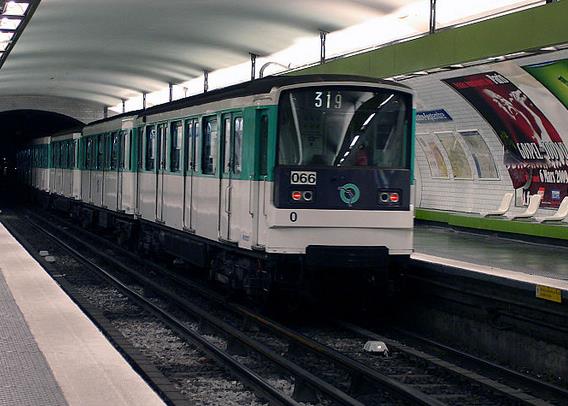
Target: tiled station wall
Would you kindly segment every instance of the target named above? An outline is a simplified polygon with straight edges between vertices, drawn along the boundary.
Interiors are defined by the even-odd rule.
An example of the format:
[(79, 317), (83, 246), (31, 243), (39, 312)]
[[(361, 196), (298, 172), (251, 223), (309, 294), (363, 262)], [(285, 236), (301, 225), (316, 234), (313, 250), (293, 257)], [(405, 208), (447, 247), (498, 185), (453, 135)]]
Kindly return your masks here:
[[(473, 179), (455, 179), (451, 175), (446, 179), (432, 177), (429, 165), (424, 152), (419, 142), (416, 143), (416, 156), (415, 169), (416, 185), (415, 196), (416, 207), (423, 208), (477, 213), (493, 210), (498, 207), (504, 193), (513, 191), (512, 182), (503, 161), (504, 149), (494, 130), (484, 118), (457, 92), (440, 80), (454, 77), (458, 77), (495, 70), (500, 72), (499, 64), (512, 62), (508, 61), (453, 70), (413, 78), (401, 82), (415, 89), (417, 96), (417, 111), (445, 110), (453, 120), (444, 122), (417, 123), (416, 128), (417, 138), (422, 134), (431, 134), (448, 131), (456, 133), (460, 131), (477, 130), (485, 141), (494, 159), (498, 175), (498, 179), (478, 179), (476, 171), (473, 171)], [(568, 58), (567, 50), (529, 57), (516, 59), (512, 61), (520, 66)], [(470, 161), (471, 169), (475, 168), (465, 142), (458, 135), (456, 139), (460, 142)], [(520, 191), (515, 201), (516, 211), (522, 211)], [(567, 138), (568, 128), (558, 129), (563, 136)], [(541, 213), (549, 214), (550, 210), (540, 209)], [(507, 77), (513, 82), (513, 78)]]

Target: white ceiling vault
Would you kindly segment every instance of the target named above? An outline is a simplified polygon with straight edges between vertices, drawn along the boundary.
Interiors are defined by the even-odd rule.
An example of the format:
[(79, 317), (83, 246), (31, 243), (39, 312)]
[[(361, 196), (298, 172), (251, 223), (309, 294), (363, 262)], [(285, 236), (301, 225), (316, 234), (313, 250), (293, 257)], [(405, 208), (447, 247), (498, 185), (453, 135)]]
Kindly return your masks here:
[[(250, 79), (250, 53), (259, 55), (256, 72), (267, 62), (277, 62), (281, 66), (272, 65), (265, 73), (274, 73), (286, 66), (298, 67), (319, 61), (320, 52), (319, 32), (327, 31), (326, 54), (332, 57), (427, 33), (431, 0), (39, 0), (40, 4), (0, 68), (0, 108), (16, 96), (24, 100), (32, 96), (64, 99), (63, 106), (77, 99), (104, 106), (116, 112), (124, 107), (128, 110), (142, 108), (142, 93), (148, 94), (147, 106), (166, 102), (169, 96), (168, 84), (173, 84), (172, 92), (175, 99), (203, 91), (203, 72), (209, 72), (209, 89)], [(447, 27), (498, 13), (545, 4), (540, 0), (436, 0), (436, 27)], [(0, 17), (0, 31), (5, 23)], [(23, 3), (31, 0), (14, 0)]]
[[(331, 32), (391, 13), (409, 1), (397, 0), (167, 0), (154, 1), (133, 0), (42, 0), (34, 15), (17, 42), (0, 72), (0, 97), (19, 95), (54, 96), (86, 100), (111, 106), (142, 93), (160, 90), (172, 83), (182, 83), (202, 75), (204, 71), (213, 71), (245, 62), (250, 59), (249, 53), (268, 55), (288, 47), (300, 38), (317, 36), (320, 30)], [(319, 47), (313, 51), (319, 55)]]

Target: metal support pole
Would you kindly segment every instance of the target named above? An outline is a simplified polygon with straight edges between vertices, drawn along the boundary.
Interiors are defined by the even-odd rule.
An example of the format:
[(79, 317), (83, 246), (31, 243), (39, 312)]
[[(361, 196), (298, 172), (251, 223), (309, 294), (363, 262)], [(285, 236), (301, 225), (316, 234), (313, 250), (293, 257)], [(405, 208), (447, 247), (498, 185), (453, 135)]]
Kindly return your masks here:
[(126, 99), (122, 99), (122, 113), (125, 113), (126, 112), (126, 108), (125, 103), (126, 103)]
[(208, 71), (204, 71), (204, 92), (205, 94), (208, 90)]
[(173, 83), (170, 82), (169, 85), (169, 101), (171, 102), (173, 99)]
[(142, 108), (145, 109), (146, 109), (147, 103), (147, 94), (148, 93), (144, 92), (142, 94)]
[(251, 65), (251, 80), (254, 80), (256, 76), (256, 63), (257, 55), (253, 53), (250, 53)]
[(103, 113), (104, 117), (104, 118), (108, 118), (108, 108), (109, 110), (108, 106), (105, 106), (104, 109)]
[(436, 29), (436, 0), (430, 0), (430, 12), (429, 29), (429, 33), (431, 34), (435, 33)]
[(326, 57), (326, 40), (327, 32), (323, 31), (320, 31), (320, 62), (321, 64), (325, 63)]

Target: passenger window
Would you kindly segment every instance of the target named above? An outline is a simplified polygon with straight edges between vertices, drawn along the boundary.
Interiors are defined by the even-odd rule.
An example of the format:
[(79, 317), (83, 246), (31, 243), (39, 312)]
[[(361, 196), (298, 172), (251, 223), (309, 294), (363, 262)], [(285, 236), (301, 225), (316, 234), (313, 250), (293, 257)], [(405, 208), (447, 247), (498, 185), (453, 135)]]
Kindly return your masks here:
[(125, 131), (120, 131), (119, 134), (119, 139), (118, 143), (119, 151), (119, 169), (124, 169), (125, 167)]
[(119, 134), (115, 132), (116, 133), (112, 133), (111, 137), (110, 152), (110, 169), (112, 170), (116, 170), (117, 168), (118, 159), (119, 147)]
[(262, 176), (267, 176), (267, 163), (268, 155), (267, 157), (268, 143), (268, 116), (264, 115), (261, 116), (260, 129), (260, 137), (259, 144), (260, 152), (259, 175)]
[(146, 127), (146, 153), (145, 170), (154, 170), (155, 156), (155, 145), (154, 141), (156, 137), (156, 131), (155, 127)]
[(201, 163), (202, 174), (214, 174), (216, 170), (215, 164), (217, 156), (217, 120), (215, 117), (212, 117), (204, 119), (204, 130), (202, 146)]
[(61, 154), (60, 158), (61, 162), (61, 167), (67, 169), (68, 167), (68, 141), (63, 141), (65, 142), (61, 143)]
[(234, 119), (234, 138), (233, 149), (234, 153), (233, 160), (233, 174), (240, 174), (242, 169), (242, 148), (243, 126), (243, 117), (238, 117)]
[(192, 170), (196, 169), (197, 160), (196, 141), (198, 136), (199, 128), (199, 122), (197, 119), (187, 120), (186, 123), (185, 142), (184, 146), (185, 166), (185, 171)]
[(97, 150), (97, 169), (99, 170), (104, 169), (104, 138), (106, 138), (102, 135), (98, 135)]
[(90, 170), (91, 168), (92, 170), (92, 139), (90, 138), (88, 138), (86, 142), (86, 155), (85, 160), (86, 164), (86, 168)]
[(170, 168), (171, 172), (179, 172), (180, 168), (181, 148), (182, 144), (183, 126), (181, 121), (171, 123), (170, 136), (171, 134), (170, 160)]
[(231, 169), (231, 151), (230, 146), (231, 148), (231, 119), (227, 117), (224, 121), (224, 154), (223, 173), (229, 173)]
[(68, 156), (69, 168), (74, 170), (76, 162), (75, 157), (77, 142), (76, 140), (72, 140), (69, 144)]

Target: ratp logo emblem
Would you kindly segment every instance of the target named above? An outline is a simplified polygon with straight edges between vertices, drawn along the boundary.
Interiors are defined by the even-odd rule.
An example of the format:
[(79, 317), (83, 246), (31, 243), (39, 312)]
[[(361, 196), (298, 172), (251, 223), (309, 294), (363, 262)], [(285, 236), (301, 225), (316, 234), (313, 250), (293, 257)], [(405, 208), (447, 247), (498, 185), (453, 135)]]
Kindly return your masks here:
[(341, 201), (348, 205), (350, 207), (358, 201), (360, 197), (360, 190), (357, 185), (352, 183), (348, 183), (338, 188)]

